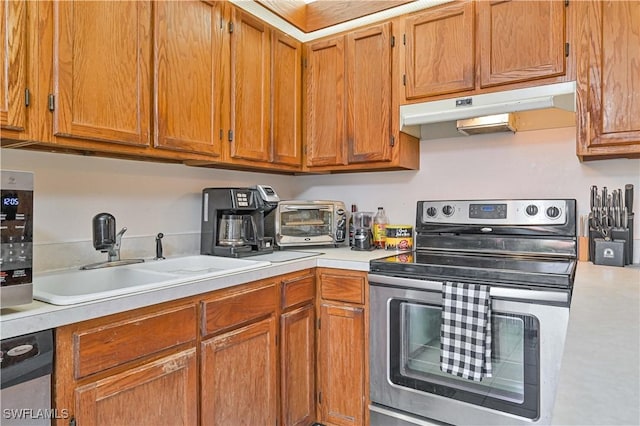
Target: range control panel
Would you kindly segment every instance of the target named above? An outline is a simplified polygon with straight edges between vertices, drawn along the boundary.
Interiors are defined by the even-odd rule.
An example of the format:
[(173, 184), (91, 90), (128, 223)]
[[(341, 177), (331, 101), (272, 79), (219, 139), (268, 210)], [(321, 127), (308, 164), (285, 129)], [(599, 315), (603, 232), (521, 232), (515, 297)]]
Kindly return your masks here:
[(536, 200), (517, 200), (433, 201), (418, 201), (420, 219), (422, 223), (475, 224), (514, 225), (545, 225), (564, 224), (567, 220), (567, 211), (566, 200), (560, 199), (540, 199)]
[(33, 174), (28, 172), (3, 171), (1, 173), (0, 204), (0, 285), (4, 287), (19, 284), (32, 283), (33, 209)]

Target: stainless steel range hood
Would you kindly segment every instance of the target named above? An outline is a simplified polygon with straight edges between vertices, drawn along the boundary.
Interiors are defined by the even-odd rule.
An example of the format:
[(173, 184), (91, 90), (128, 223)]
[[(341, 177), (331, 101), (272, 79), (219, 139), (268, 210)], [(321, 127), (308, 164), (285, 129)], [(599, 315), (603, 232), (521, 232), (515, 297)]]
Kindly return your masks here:
[[(575, 81), (499, 92), (400, 106), (400, 122), (402, 131), (424, 139), (433, 139), (453, 136), (489, 133), (495, 131), (518, 131), (571, 126), (575, 125)], [(490, 119), (480, 120), (469, 120), (488, 116), (495, 116)]]

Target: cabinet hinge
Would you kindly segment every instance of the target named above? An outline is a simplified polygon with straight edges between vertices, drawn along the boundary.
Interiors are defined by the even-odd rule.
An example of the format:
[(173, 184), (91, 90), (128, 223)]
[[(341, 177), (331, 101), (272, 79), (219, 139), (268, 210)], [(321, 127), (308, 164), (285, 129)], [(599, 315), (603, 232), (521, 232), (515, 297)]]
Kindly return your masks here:
[(567, 7), (569, 6), (569, 0), (565, 0), (564, 4), (566, 8)]
[(302, 60), (302, 64), (303, 68), (307, 68), (308, 67), (308, 63), (307, 58), (303, 58)]
[(568, 43), (565, 43), (565, 56), (567, 57), (569, 56), (570, 48), (570, 43), (566, 42)]
[(390, 146), (393, 147), (395, 146), (395, 136), (392, 135), (390, 138)]
[(321, 321), (319, 318), (317, 321), (317, 328), (320, 329), (321, 327)]
[(220, 19), (220, 24), (219, 29), (222, 31), (224, 27), (224, 20), (222, 16)]
[(276, 333), (275, 340), (275, 345), (278, 346), (279, 344), (279, 338), (277, 334)]
[(222, 128), (220, 129), (219, 130), (219, 140), (222, 141), (224, 136), (224, 133)]
[(25, 94), (24, 92), (25, 100), (25, 107), (29, 107), (30, 105), (30, 90), (27, 88), (25, 88)]
[(234, 137), (233, 130), (229, 130), (228, 133), (228, 141), (231, 142), (233, 141), (233, 135)]
[(395, 36), (391, 36), (391, 46), (392, 48), (395, 47)]
[(55, 97), (53, 94), (49, 94), (48, 97), (48, 107), (49, 111), (53, 112), (55, 109)]
[(403, 85), (406, 86), (406, 74), (403, 74)]
[(76, 419), (74, 417), (70, 417), (72, 418), (69, 421), (69, 426), (76, 426), (77, 424)]
[(318, 394), (318, 403), (321, 404), (322, 404), (322, 394), (320, 391)]
[(234, 25), (233, 22), (229, 22), (228, 27), (229, 33), (233, 33), (234, 29)]
[(403, 34), (403, 45), (406, 45), (406, 34)]

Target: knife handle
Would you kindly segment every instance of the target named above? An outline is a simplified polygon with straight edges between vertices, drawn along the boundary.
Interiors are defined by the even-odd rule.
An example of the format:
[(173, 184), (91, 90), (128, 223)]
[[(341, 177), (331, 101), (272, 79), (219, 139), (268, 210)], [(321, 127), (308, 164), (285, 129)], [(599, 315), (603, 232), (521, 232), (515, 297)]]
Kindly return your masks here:
[(625, 206), (627, 210), (628, 215), (629, 214), (633, 213), (633, 199), (634, 185), (632, 184), (626, 184), (625, 187)]

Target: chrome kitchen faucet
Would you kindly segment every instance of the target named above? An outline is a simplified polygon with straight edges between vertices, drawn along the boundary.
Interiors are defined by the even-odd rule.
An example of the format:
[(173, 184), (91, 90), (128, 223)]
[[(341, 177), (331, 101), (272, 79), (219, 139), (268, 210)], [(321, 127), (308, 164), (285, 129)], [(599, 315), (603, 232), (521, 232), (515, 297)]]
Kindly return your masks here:
[(93, 244), (95, 249), (108, 254), (108, 260), (104, 262), (99, 262), (83, 266), (79, 269), (84, 270), (138, 263), (144, 262), (144, 259), (120, 259), (120, 253), (121, 241), (123, 234), (128, 230), (124, 226), (117, 234), (115, 233), (116, 225), (115, 217), (108, 213), (100, 213), (94, 216), (92, 223), (93, 227)]

